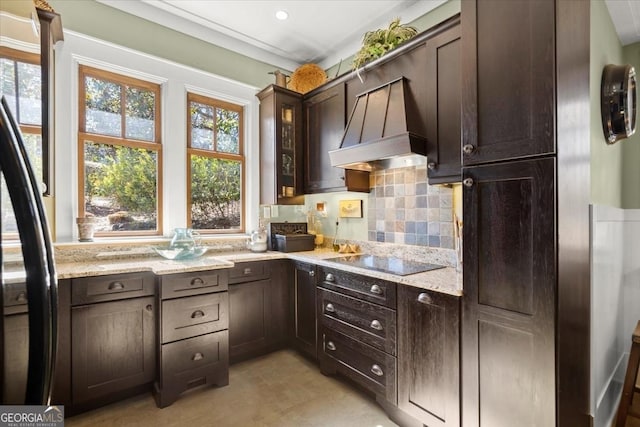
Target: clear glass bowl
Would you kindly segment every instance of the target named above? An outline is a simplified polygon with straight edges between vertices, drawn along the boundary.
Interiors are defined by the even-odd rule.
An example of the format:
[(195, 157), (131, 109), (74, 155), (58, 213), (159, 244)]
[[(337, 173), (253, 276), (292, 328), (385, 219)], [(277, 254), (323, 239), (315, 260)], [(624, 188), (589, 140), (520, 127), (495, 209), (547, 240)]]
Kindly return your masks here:
[(182, 260), (193, 259), (197, 258), (201, 256), (208, 251), (208, 246), (196, 246), (191, 248), (181, 248), (159, 247), (154, 247), (155, 252), (167, 259), (172, 260)]

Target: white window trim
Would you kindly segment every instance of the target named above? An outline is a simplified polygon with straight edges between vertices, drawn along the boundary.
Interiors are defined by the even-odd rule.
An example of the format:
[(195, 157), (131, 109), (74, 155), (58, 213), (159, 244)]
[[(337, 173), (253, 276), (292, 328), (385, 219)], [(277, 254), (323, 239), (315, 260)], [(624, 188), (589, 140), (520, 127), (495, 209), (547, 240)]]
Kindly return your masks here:
[[(255, 96), (258, 88), (167, 60), (70, 31), (65, 30), (65, 43), (56, 46), (55, 109), (56, 113), (55, 148), (55, 191), (56, 242), (77, 241), (75, 218), (78, 207), (77, 135), (78, 131), (78, 65), (85, 65), (156, 83), (161, 84), (161, 98), (163, 161), (163, 231), (165, 236), (170, 236), (174, 228), (186, 225), (186, 105), (186, 95), (188, 91), (242, 105), (244, 109), (245, 201), (245, 226), (248, 231), (258, 226), (259, 182), (259, 162), (258, 101)], [(163, 70), (162, 76), (158, 76), (158, 70)]]

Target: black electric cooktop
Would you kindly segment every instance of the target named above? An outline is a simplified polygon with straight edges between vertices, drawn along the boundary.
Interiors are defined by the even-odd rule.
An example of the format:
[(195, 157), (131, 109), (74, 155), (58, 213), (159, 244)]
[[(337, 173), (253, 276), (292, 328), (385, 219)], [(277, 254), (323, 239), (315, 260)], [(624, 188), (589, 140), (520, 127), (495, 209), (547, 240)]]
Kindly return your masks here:
[(410, 275), (446, 267), (441, 265), (411, 261), (395, 257), (391, 257), (370, 255), (353, 255), (326, 259), (329, 261), (361, 268), (374, 270), (401, 276)]

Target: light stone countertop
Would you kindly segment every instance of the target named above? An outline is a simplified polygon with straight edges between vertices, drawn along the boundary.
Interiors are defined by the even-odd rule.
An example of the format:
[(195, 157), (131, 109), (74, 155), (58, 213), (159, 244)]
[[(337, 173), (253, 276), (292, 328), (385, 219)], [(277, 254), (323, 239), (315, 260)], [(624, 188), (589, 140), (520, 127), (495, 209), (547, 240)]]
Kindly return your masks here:
[(290, 259), (328, 267), (424, 289), (431, 290), (457, 296), (462, 296), (462, 274), (450, 267), (404, 276), (400, 276), (331, 262), (326, 259), (344, 255), (348, 256), (354, 254), (340, 254), (328, 249), (322, 249), (313, 251), (285, 253), (268, 251), (261, 253), (239, 251), (210, 253), (197, 259), (175, 261), (163, 259), (158, 256), (133, 258), (129, 259), (98, 259), (94, 261), (66, 262), (56, 264), (58, 279), (65, 279), (142, 271), (150, 271), (157, 275), (162, 275), (233, 267), (233, 263), (277, 259)]

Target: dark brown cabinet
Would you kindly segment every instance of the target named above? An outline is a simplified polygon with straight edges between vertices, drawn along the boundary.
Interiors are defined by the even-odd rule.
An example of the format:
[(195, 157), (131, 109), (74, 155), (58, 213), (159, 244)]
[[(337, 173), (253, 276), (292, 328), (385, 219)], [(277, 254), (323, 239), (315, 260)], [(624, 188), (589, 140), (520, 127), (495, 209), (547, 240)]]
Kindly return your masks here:
[(317, 307), (319, 336), (318, 357), (321, 371), (325, 374), (342, 374), (374, 393), (387, 404), (395, 406), (397, 402), (396, 315), (396, 284), (324, 267), (318, 267), (319, 279), (317, 294), (318, 303)]
[(230, 271), (229, 300), (229, 343), (230, 361), (233, 363), (263, 354), (283, 346), (286, 340), (287, 301), (288, 303), (287, 284), (280, 272), (281, 261), (237, 263)]
[(427, 156), (428, 178), (429, 184), (455, 183), (461, 181), (461, 83), (460, 26), (456, 25), (426, 41), (427, 68), (426, 73), (429, 77), (426, 84), (427, 120)]
[(460, 306), (459, 297), (400, 285), (398, 289), (398, 407), (426, 426), (460, 426)]
[(301, 204), (305, 202), (299, 196), (303, 195), (303, 131), (302, 108), (302, 95), (298, 93), (276, 85), (270, 85), (257, 94), (260, 102), (260, 204)]
[(464, 169), (464, 266), (463, 333), (463, 426), (555, 425), (555, 362), (556, 358), (555, 333), (556, 293), (555, 158), (544, 158), (468, 168)]
[[(72, 348), (72, 397), (74, 405), (80, 404), (111, 395), (142, 385), (150, 383), (154, 380), (156, 372), (155, 367), (156, 355), (155, 344), (155, 297), (150, 295), (142, 297), (82, 305), (74, 305), (71, 310)], [(118, 276), (109, 276), (113, 284), (118, 282)], [(83, 287), (82, 284), (77, 284), (72, 282), (72, 287)]]
[(229, 338), (228, 331), (229, 321), (228, 274), (226, 270), (217, 270), (161, 276), (160, 281), (160, 294), (159, 343), (157, 350), (159, 355), (159, 372), (155, 382), (154, 393), (157, 406), (162, 408), (172, 404), (184, 392), (199, 386), (212, 385), (225, 386), (229, 381)]
[(555, 88), (556, 74), (555, 51), (555, 2), (551, 0), (534, 1), (520, 0), (513, 1), (489, 0), (487, 1), (463, 1), (462, 13), (465, 18), (462, 37), (463, 49), (463, 125), (466, 130), (463, 135), (463, 165), (470, 165), (555, 152)]
[(311, 96), (304, 101), (305, 123), (305, 133), (304, 190), (306, 194), (334, 191), (352, 191), (369, 192), (369, 172), (343, 169), (331, 166), (328, 152), (339, 148), (342, 140), (346, 122), (346, 116), (345, 83), (339, 83)]
[(292, 343), (295, 348), (315, 359), (317, 358), (317, 351), (316, 347), (317, 343), (316, 318), (316, 265), (297, 262), (293, 262), (293, 279), (291, 284), (290, 295), (293, 320)]
[(4, 332), (5, 352), (3, 361), (4, 365), (4, 371), (7, 378), (11, 378), (11, 381), (3, 381), (2, 388), (3, 403), (7, 404), (22, 405), (25, 397), (28, 366), (28, 360), (29, 328), (27, 308), (25, 303), (23, 312), (17, 312), (13, 314), (4, 316)]

